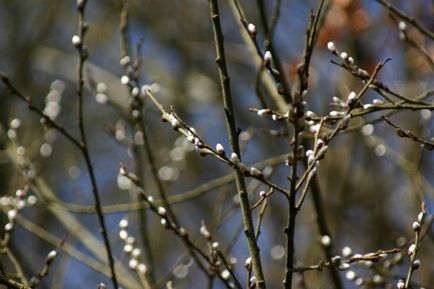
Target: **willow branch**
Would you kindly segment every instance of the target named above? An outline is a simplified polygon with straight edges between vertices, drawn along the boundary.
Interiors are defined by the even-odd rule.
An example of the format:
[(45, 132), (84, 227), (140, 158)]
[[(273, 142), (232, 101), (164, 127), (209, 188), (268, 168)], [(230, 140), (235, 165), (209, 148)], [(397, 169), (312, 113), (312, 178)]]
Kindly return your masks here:
[[(235, 118), (230, 86), (230, 78), (227, 70), (224, 46), (224, 39), (220, 21), (220, 14), (218, 4), (218, 0), (210, 0), (210, 10), (217, 56), (216, 61), (218, 68), (220, 79), (227, 128), (232, 151), (240, 157), (240, 152)], [(266, 287), (261, 262), (259, 248), (255, 236), (255, 231), (252, 218), (252, 214), (247, 193), (247, 190), (243, 174), (240, 169), (235, 169), (235, 176), (240, 203), (244, 227), (248, 245), (249, 252), (252, 258), (253, 270), (256, 277), (256, 285), (258, 289), (265, 289)]]
[(84, 64), (88, 56), (87, 48), (85, 47), (83, 43), (88, 24), (84, 21), (84, 13), (87, 0), (77, 0), (78, 22), (78, 41), (75, 41), (74, 45), (76, 46), (79, 56), (79, 62), (77, 70), (78, 77), (77, 90), (77, 119), (80, 136), (80, 143), (79, 147), (84, 158), (91, 182), (92, 192), (95, 204), (94, 204), (99, 224), (101, 236), (102, 235), (108, 258), (109, 265), (111, 273), (111, 277), (112, 283), (115, 289), (118, 289), (118, 283), (115, 268), (115, 262), (111, 248), (106, 225), (99, 194), (95, 174), (88, 147), (84, 125), (83, 114), (84, 116), (83, 106)]
[(424, 35), (428, 37), (432, 40), (434, 40), (434, 33), (424, 26), (419, 22), (396, 7), (389, 2), (385, 0), (375, 0), (389, 10), (392, 13), (398, 16), (404, 20), (411, 24), (417, 29)]

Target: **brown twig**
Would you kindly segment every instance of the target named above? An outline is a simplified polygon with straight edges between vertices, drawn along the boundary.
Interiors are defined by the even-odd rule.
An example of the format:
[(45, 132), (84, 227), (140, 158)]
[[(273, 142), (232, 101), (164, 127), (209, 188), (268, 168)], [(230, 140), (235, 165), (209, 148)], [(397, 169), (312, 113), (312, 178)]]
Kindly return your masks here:
[(432, 40), (434, 40), (434, 33), (424, 26), (422, 24), (412, 17), (408, 15), (393, 5), (389, 2), (385, 0), (375, 0), (389, 10), (392, 13), (398, 16), (403, 19), (407, 22), (411, 24), (417, 29), (424, 35), (428, 37)]
[[(279, 0), (276, 4), (275, 14), (273, 16), (273, 23), (272, 29), (268, 28), (267, 22), (263, 5), (262, 0), (257, 0), (261, 16), (262, 25), (265, 33), (265, 51), (270, 51), (273, 60), (277, 70), (275, 71), (271, 66), (271, 64), (266, 66), (262, 65), (259, 67), (255, 85), (257, 92), (259, 92), (259, 85), (263, 69), (267, 68), (276, 83), (277, 91), (284, 99), (286, 103), (292, 103), (292, 96), (291, 89), (287, 82), (284, 70), (277, 52), (272, 43), (272, 38), (275, 26), (277, 22), (280, 4)], [(250, 33), (248, 26), (249, 24), (238, 0), (233, 0), (240, 21), (249, 36), (251, 41), (255, 48), (256, 52), (260, 59), (264, 59), (264, 53), (260, 47), (255, 33)], [(263, 107), (265, 102), (260, 97)], [(258, 93), (258, 96), (262, 94)]]
[(243, 287), (238, 279), (234, 273), (231, 267), (226, 260), (226, 259), (222, 251), (217, 249), (215, 250), (217, 254), (217, 255), (222, 262), (225, 267), (228, 271), (232, 277), (234, 281), (236, 288), (240, 289), (244, 288)]
[(4, 73), (0, 71), (0, 77), (3, 83), (11, 95), (12, 94), (16, 96), (27, 104), (28, 109), (37, 113), (41, 117), (41, 121), (45, 123), (50, 127), (52, 127), (58, 131), (76, 146), (80, 148), (80, 142), (70, 133), (61, 125), (47, 115), (40, 109), (34, 105), (30, 96), (26, 96), (17, 89), (10, 81), (8, 77)]
[[(412, 104), (425, 105), (427, 104), (419, 100), (414, 100), (405, 96), (402, 95), (392, 90), (386, 85), (382, 82), (381, 82), (376, 79), (375, 78), (372, 82), (373, 86), (371, 88), (375, 91), (381, 95), (387, 99), (385, 100), (391, 101), (387, 96), (385, 93), (387, 93), (405, 102), (411, 103)], [(333, 60), (331, 60), (331, 63), (341, 67), (349, 71), (355, 76), (364, 81), (365, 81), (369, 80), (370, 76), (370, 75), (365, 73), (365, 71), (363, 70), (356, 70), (352, 67), (345, 63), (340, 63)]]
[[(265, 33), (264, 48), (265, 51), (270, 51), (279, 76), (279, 84), (282, 85), (282, 93), (287, 103), (292, 103), (292, 94), (291, 89), (287, 81), (285, 71), (283, 67), (278, 53), (273, 42), (273, 38), (278, 19), (279, 19), (281, 7), (281, 0), (276, 0), (275, 6), (273, 10), (273, 14), (271, 18), (271, 22), (269, 25), (267, 20), (266, 13), (264, 5), (264, 0), (257, 0), (257, 4), (260, 16), (262, 27)], [(259, 76), (262, 70), (262, 66), (258, 72)], [(243, 21), (248, 22), (244, 19), (241, 19), (242, 23)], [(253, 39), (254, 41), (257, 39)]]
[(398, 125), (385, 116), (382, 116), (383, 120), (390, 125), (395, 128), (397, 133), (399, 137), (402, 137), (411, 139), (416, 142), (420, 143), (422, 148), (426, 149), (428, 151), (432, 151), (434, 148), (434, 142), (426, 140), (414, 134), (412, 131), (403, 129)]
[(79, 147), (85, 161), (91, 183), (92, 191), (95, 203), (95, 210), (97, 214), (100, 230), (108, 256), (109, 265), (111, 272), (111, 277), (114, 288), (118, 289), (118, 283), (115, 268), (115, 262), (111, 248), (104, 217), (94, 170), (90, 156), (85, 132), (83, 116), (84, 112), (83, 108), (84, 64), (88, 57), (87, 47), (84, 44), (84, 38), (89, 25), (84, 19), (85, 5), (86, 7), (87, 0), (77, 0), (78, 22), (78, 36), (73, 36), (73, 43), (77, 49), (79, 57), (79, 62), (77, 70), (78, 77), (77, 90), (77, 119), (80, 136), (80, 142)]
[(359, 262), (364, 262), (369, 261), (374, 263), (379, 261), (385, 258), (390, 254), (400, 253), (402, 249), (396, 248), (388, 250), (379, 250), (375, 252), (357, 256), (350, 257), (346, 259), (342, 259), (339, 255), (332, 258), (321, 261), (318, 264), (309, 266), (299, 267), (293, 269), (294, 272), (319, 271), (321, 271), (325, 268), (338, 268), (341, 270), (345, 270), (349, 268), (349, 265), (358, 263)]

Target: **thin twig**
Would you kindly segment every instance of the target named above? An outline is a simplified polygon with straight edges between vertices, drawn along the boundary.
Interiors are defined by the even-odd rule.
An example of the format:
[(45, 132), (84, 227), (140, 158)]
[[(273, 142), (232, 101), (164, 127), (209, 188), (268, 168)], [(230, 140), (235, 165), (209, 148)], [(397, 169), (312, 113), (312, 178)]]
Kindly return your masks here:
[(385, 116), (382, 116), (383, 120), (390, 125), (395, 128), (397, 133), (399, 137), (402, 137), (409, 138), (416, 142), (419, 142), (423, 148), (429, 151), (433, 150), (434, 148), (434, 142), (426, 140), (414, 134), (412, 131), (403, 129), (398, 125)]
[(59, 244), (56, 249), (49, 252), (46, 257), (45, 260), (44, 264), (41, 270), (34, 276), (30, 279), (29, 286), (33, 289), (39, 286), (44, 277), (45, 277), (49, 274), (49, 270), (53, 261), (58, 257), (59, 253), (59, 252), (65, 241), (65, 239), (63, 239)]
[(389, 10), (392, 13), (398, 16), (403, 19), (407, 22), (411, 24), (423, 34), (428, 37), (432, 40), (434, 40), (434, 33), (424, 26), (419, 22), (396, 7), (389, 2), (385, 0), (375, 0)]
[[(110, 271), (108, 267), (102, 262), (95, 260), (94, 258), (82, 253), (82, 252), (75, 248), (71, 243), (65, 242), (62, 247), (61, 250), (76, 260), (80, 262), (96, 272), (110, 277)], [(52, 245), (56, 246), (60, 241), (63, 241), (42, 227), (23, 217), (19, 216), (17, 220), (22, 227), (41, 239)], [(134, 284), (132, 279), (127, 276), (120, 275), (120, 280), (121, 285), (128, 287)]]
[(228, 271), (232, 277), (235, 283), (235, 285), (238, 289), (242, 289), (243, 287), (231, 268), (221, 250), (216, 249), (215, 251), (225, 267)]
[(28, 285), (28, 281), (24, 274), (22, 267), (19, 262), (16, 258), (15, 256), (8, 246), (5, 247), (1, 249), (5, 251), (4, 252), (13, 266), (15, 270), (15, 272), (19, 279), (22, 284), (27, 287)]
[[(261, 22), (263, 29), (265, 33), (265, 38), (264, 43), (265, 51), (270, 51), (280, 78), (280, 84), (283, 88), (282, 93), (287, 103), (292, 103), (292, 94), (291, 89), (287, 81), (285, 71), (281, 63), (281, 61), (273, 42), (273, 38), (276, 25), (279, 18), (280, 12), (281, 0), (277, 0), (274, 8), (271, 23), (269, 26), (267, 19), (264, 4), (264, 0), (257, 0), (257, 4), (260, 15)], [(261, 67), (258, 73), (260, 76), (262, 68)], [(240, 20), (243, 21), (243, 19)]]
[(260, 210), (258, 214), (257, 221), (256, 229), (255, 232), (256, 232), (255, 235), (256, 240), (258, 240), (261, 232), (261, 227), (263, 218), (265, 214), (266, 210), (268, 206), (268, 201), (265, 197)]
[[(372, 89), (381, 95), (386, 98), (386, 100), (390, 101), (390, 100), (385, 93), (387, 93), (405, 102), (407, 102), (413, 104), (425, 105), (427, 104), (419, 100), (414, 100), (405, 96), (401, 95), (398, 93), (392, 90), (382, 82), (381, 82), (376, 79), (375, 78), (372, 82), (372, 85), (373, 83)], [(340, 63), (333, 60), (331, 60), (331, 63), (341, 67), (349, 71), (355, 76), (364, 81), (365, 81), (369, 80), (370, 76), (369, 74), (362, 73), (361, 74), (359, 70), (356, 70), (352, 67), (345, 63)]]
[[(162, 188), (161, 183), (156, 172), (155, 165), (147, 134), (146, 127), (143, 122), (144, 121), (143, 108), (143, 103), (138, 94), (133, 93), (133, 89), (140, 91), (138, 81), (138, 73), (140, 69), (141, 60), (140, 56), (141, 52), (141, 44), (137, 45), (137, 56), (136, 65), (130, 65), (130, 61), (125, 60), (130, 58), (129, 40), (128, 37), (129, 11), (129, 5), (128, 1), (124, 1), (122, 8), (120, 19), (121, 49), (121, 64), (123, 64), (124, 72), (129, 78), (133, 79), (137, 83), (129, 86), (130, 102), (130, 118), (135, 130), (135, 135), (140, 133), (143, 137), (143, 143), (151, 168), (152, 174), (159, 190), (160, 196), (168, 209), (171, 215), (172, 211), (168, 205), (166, 196)], [(153, 283), (154, 277), (154, 261), (151, 244), (149, 238), (149, 226), (145, 209), (141, 208), (139, 213), (141, 234), (149, 270), (145, 276), (147, 283)], [(132, 142), (136, 172), (136, 174), (142, 182), (144, 175), (143, 171), (144, 165), (142, 153), (142, 145)]]
[[(390, 254), (400, 253), (402, 249), (396, 248), (388, 250), (378, 250), (375, 252), (369, 253), (362, 255), (350, 257), (346, 259), (336, 258), (332, 258), (320, 261), (315, 265), (306, 266), (302, 267), (297, 267), (292, 270), (295, 272), (317, 271), (321, 271), (325, 268), (338, 268), (345, 264), (355, 264), (359, 262), (364, 262), (368, 261), (373, 263), (378, 262), (386, 257)], [(339, 255), (334, 257), (340, 257)], [(342, 268), (345, 269), (346, 266)]]
[(8, 287), (8, 288), (15, 289), (29, 289), (31, 288), (25, 285), (15, 281), (12, 279), (5, 276), (0, 275), (0, 284), (2, 284)]
[[(258, 46), (257, 41), (252, 41), (256, 38), (252, 38), (252, 36), (246, 28), (247, 24), (247, 21), (239, 21), (242, 19), (246, 19), (243, 11), (237, 0), (231, 0), (229, 2), (232, 13), (237, 22), (238, 27), (241, 33), (243, 40), (247, 46), (250, 55), (256, 67), (263, 67), (263, 61), (264, 63), (263, 54)], [(274, 78), (277, 74), (267, 73), (262, 75), (263, 77), (261, 78), (274, 103), (279, 110), (283, 112), (287, 111), (288, 104), (282, 95), (276, 92), (276, 82)], [(259, 87), (256, 87), (257, 92)], [(261, 103), (265, 103), (263, 100)], [(257, 82), (257, 86), (259, 85)]]
[[(205, 142), (195, 131), (195, 130), (182, 120), (175, 112), (173, 108), (171, 113), (167, 112), (153, 94), (148, 90), (146, 93), (162, 114), (162, 120), (166, 122), (170, 121), (172, 128), (182, 134), (193, 143), (202, 156), (210, 155), (235, 169), (240, 170), (244, 176), (254, 178), (287, 196), (289, 195), (289, 191), (264, 178), (263, 173), (252, 167), (248, 167), (239, 160), (234, 160), (230, 158), (224, 153), (219, 153), (212, 147)], [(236, 154), (238, 159), (238, 154)]]
[(26, 96), (17, 89), (10, 81), (8, 77), (4, 73), (0, 71), (0, 77), (3, 83), (6, 87), (10, 94), (15, 95), (27, 104), (28, 109), (35, 112), (42, 118), (41, 120), (46, 123), (50, 127), (52, 127), (58, 131), (76, 146), (79, 147), (81, 146), (80, 142), (61, 125), (47, 115), (39, 108), (33, 105), (32, 98), (28, 96)]
[(108, 256), (109, 265), (111, 272), (111, 278), (114, 288), (118, 289), (118, 283), (116, 274), (113, 254), (111, 248), (101, 204), (97, 183), (93, 166), (88, 149), (83, 117), (84, 112), (83, 109), (83, 95), (84, 77), (83, 73), (84, 69), (84, 64), (88, 56), (86, 47), (84, 45), (84, 39), (88, 26), (84, 19), (84, 13), (87, 0), (77, 0), (78, 22), (78, 43), (74, 43), (78, 51), (79, 57), (79, 62), (77, 70), (78, 77), (77, 90), (77, 119), (80, 136), (80, 143), (79, 147), (85, 160), (86, 165), (90, 178), (95, 205), (95, 210), (97, 214), (100, 230)]

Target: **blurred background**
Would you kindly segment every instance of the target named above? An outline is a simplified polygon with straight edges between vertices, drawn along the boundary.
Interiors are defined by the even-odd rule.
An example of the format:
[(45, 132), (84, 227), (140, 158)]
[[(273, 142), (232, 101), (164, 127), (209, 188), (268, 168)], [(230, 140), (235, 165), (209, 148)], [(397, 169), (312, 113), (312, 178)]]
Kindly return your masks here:
[[(41, 125), (39, 117), (0, 85), (0, 159), (1, 231), (7, 222), (7, 213), (14, 205), (16, 190), (31, 185), (28, 195), (35, 195), (39, 202), (22, 210), (8, 245), (28, 279), (42, 268), (46, 255), (62, 240), (67, 240), (64, 248), (40, 288), (95, 288), (100, 281), (110, 285), (107, 272), (105, 252), (99, 233), (88, 174), (81, 152), (56, 131)], [(129, 258), (123, 251), (124, 244), (119, 237), (119, 222), (123, 217), (129, 220), (128, 233), (136, 238), (136, 244), (143, 252), (139, 259), (150, 267), (155, 280), (163, 288), (166, 281), (173, 280), (175, 288), (205, 288), (208, 279), (192, 263), (179, 239), (161, 226), (159, 218), (150, 212), (137, 209), (137, 193), (129, 181), (119, 175), (119, 162), (123, 163), (132, 171), (141, 171), (146, 192), (158, 198), (155, 181), (144, 153), (134, 145), (134, 133), (129, 114), (129, 91), (120, 81), (124, 71), (121, 65), (119, 22), (123, 1), (88, 1), (85, 15), (90, 27), (85, 40), (90, 55), (86, 65), (85, 104), (85, 125), (110, 237), (124, 288), (140, 288), (137, 274), (128, 268)], [(415, 237), (411, 225), (420, 211), (420, 200), (425, 200), (429, 213), (434, 209), (433, 153), (422, 150), (419, 144), (398, 136), (393, 128), (383, 122), (376, 122), (340, 136), (333, 142), (317, 173), (326, 217), (330, 228), (334, 254), (341, 255), (344, 247), (349, 246), (354, 254), (394, 248)], [(148, 86), (168, 110), (170, 106), (212, 146), (219, 142), (229, 150), (220, 90), (208, 1), (202, 0), (129, 0), (130, 19), (128, 33), (133, 59), (137, 56), (134, 46), (142, 44), (141, 84)], [(338, 59), (327, 50), (327, 41), (333, 41), (340, 51), (347, 51), (359, 66), (371, 73), (378, 62), (392, 57), (377, 77), (399, 94), (413, 98), (433, 88), (433, 67), (423, 54), (399, 38), (398, 20), (376, 1), (332, 0), (326, 3), (310, 72), (307, 108), (319, 115), (328, 115), (333, 96), (345, 99), (351, 91), (359, 91), (364, 83), (330, 61)], [(77, 137), (76, 108), (77, 52), (70, 41), (77, 32), (76, 1), (35, 0), (31, 1), (0, 1), (0, 69), (21, 92), (32, 97), (32, 102)], [(149, 137), (159, 175), (181, 224), (200, 242), (205, 243), (199, 232), (202, 220), (212, 229), (214, 239), (224, 248), (229, 245), (235, 271), (245, 283), (244, 261), (248, 256), (234, 184), (228, 176), (232, 169), (212, 158), (203, 158), (177, 133), (160, 121), (160, 114), (148, 100), (144, 107)], [(256, 56), (250, 52), (231, 1), (220, 1), (226, 52), (244, 161), (247, 165), (269, 160), (265, 167), (273, 182), (287, 189), (289, 170), (281, 156), (290, 152), (285, 124), (256, 116), (248, 108), (262, 108), (257, 91), (264, 97), (267, 106), (275, 108), (269, 91), (263, 86), (255, 88), (258, 66)], [(310, 10), (316, 10), (320, 1), (282, 1), (273, 42), (281, 60), (289, 84), (294, 92), (297, 82), (296, 67), (302, 60), (306, 32)], [(287, 203), (280, 194), (273, 194), (264, 217), (259, 241), (268, 288), (279, 288), (284, 277), (285, 247), (284, 227), (286, 223)], [(299, 266), (314, 265), (324, 259), (310, 194), (297, 218), (296, 237), (296, 259)], [(391, 288), (408, 270), (408, 257), (390, 255), (388, 261), (400, 261), (384, 273), (384, 265), (362, 265), (351, 268), (362, 278), (370, 280), (377, 275), (383, 279), (378, 285), (364, 284), (365, 288)], [(431, 110), (401, 112), (391, 117), (395, 122), (425, 138), (432, 136), (433, 123)], [(433, 232), (431, 227), (420, 249), (421, 268), (413, 279), (428, 288), (434, 283), (433, 248)], [(398, 1), (392, 3), (434, 31), (434, 4), (431, 0)], [(326, 271), (314, 271), (295, 276), (297, 288), (334, 288)], [(264, 34), (256, 0), (241, 0), (247, 21), (256, 25), (258, 42), (263, 49)], [(408, 35), (434, 59), (434, 43), (408, 24)], [(253, 179), (247, 179), (252, 204), (259, 199), (258, 192), (268, 189)], [(0, 258), (2, 274), (17, 276), (13, 265), (3, 253)], [(272, 17), (275, 1), (263, 1), (268, 21)], [(359, 288), (341, 272), (345, 288)], [(379, 96), (370, 90), (363, 98), (367, 104)], [(384, 113), (376, 113), (363, 118), (366, 124)], [(221, 281), (215, 281), (215, 288), (223, 288)]]

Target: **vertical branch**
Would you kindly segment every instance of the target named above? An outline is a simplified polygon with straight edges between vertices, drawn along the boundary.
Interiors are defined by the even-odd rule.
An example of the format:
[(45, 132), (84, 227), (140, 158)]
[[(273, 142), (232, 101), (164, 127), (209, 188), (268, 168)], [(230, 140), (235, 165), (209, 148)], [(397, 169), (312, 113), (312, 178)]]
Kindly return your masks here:
[(130, 94), (133, 99), (131, 106), (131, 109), (136, 111), (137, 115), (132, 116), (132, 120), (135, 126), (136, 131), (140, 131), (143, 136), (143, 144), (151, 172), (152, 177), (156, 185), (158, 193), (164, 205), (167, 209), (170, 216), (177, 226), (179, 224), (176, 216), (173, 211), (167, 198), (167, 194), (161, 181), (158, 175), (158, 171), (150, 141), (144, 121), (145, 116), (143, 110), (144, 105), (143, 100), (139, 98), (139, 93), (133, 93), (133, 89), (136, 88), (139, 90), (139, 80), (137, 73), (139, 69), (139, 65), (134, 65), (132, 70), (127, 69), (130, 64), (130, 58), (128, 48), (128, 39), (127, 35), (128, 21), (128, 13), (125, 5), (121, 15), (120, 31), (121, 29), (121, 49), (122, 59), (128, 59), (128, 61), (121, 61), (124, 65), (125, 70), (129, 79), (131, 80), (128, 84), (130, 90)]
[(163, 204), (167, 209), (169, 214), (176, 225), (180, 225), (179, 224), (178, 220), (168, 200), (167, 195), (160, 178), (159, 179), (157, 167), (155, 161), (153, 151), (150, 145), (150, 141), (149, 136), (147, 132), (145, 124), (143, 122), (143, 112), (142, 109), (139, 115), (140, 119), (138, 122), (139, 127), (143, 134), (144, 140), (144, 146), (146, 155), (148, 159), (149, 164), (152, 176), (157, 186), (157, 190)]
[(95, 175), (88, 148), (85, 131), (83, 117), (83, 94), (84, 78), (83, 76), (84, 64), (88, 56), (87, 49), (83, 42), (85, 34), (88, 28), (88, 24), (84, 20), (84, 11), (87, 0), (77, 0), (78, 20), (78, 34), (73, 37), (73, 43), (77, 49), (79, 54), (79, 62), (77, 71), (78, 77), (77, 92), (77, 105), (78, 109), (77, 114), (77, 119), (80, 135), (80, 149), (85, 161), (89, 175), (95, 204), (94, 204), (98, 219), (101, 234), (103, 238), (105, 247), (107, 252), (112, 282), (115, 289), (118, 289), (118, 283), (115, 270), (114, 260), (107, 231), (99, 194)]
[(29, 289), (29, 287), (23, 284), (21, 284), (6, 276), (0, 275), (0, 284), (2, 284), (6, 286), (7, 288), (16, 289)]
[(128, 1), (124, 1), (121, 12), (120, 19), (120, 25), (119, 23), (121, 42), (120, 40), (121, 59), (129, 55), (129, 45), (128, 38), (129, 10), (129, 6)]
[(407, 276), (405, 280), (405, 288), (411, 288), (411, 279), (414, 271), (418, 269), (420, 265), (420, 260), (417, 259), (417, 255), (422, 240), (421, 231), (422, 227), (426, 221), (426, 206), (424, 202), (422, 202), (421, 207), (421, 211), (418, 215), (418, 220), (412, 224), (415, 234), (415, 238), (414, 243), (412, 243), (408, 249), (408, 254), (410, 257), (410, 261), (411, 263), (408, 269)]
[[(149, 235), (148, 221), (146, 211), (143, 206), (138, 212), (140, 223), (141, 236), (148, 265), (148, 270), (147, 274), (149, 277), (149, 282), (152, 283), (154, 279), (154, 262)], [(124, 67), (126, 74), (128, 71), (127, 66), (130, 63), (124, 60), (129, 58), (130, 53), (128, 35), (129, 6), (128, 1), (124, 1), (122, 7), (119, 26), (121, 38), (120, 46), (121, 50), (121, 63), (125, 63)], [(136, 176), (138, 176), (139, 180), (143, 182), (144, 174), (144, 158), (141, 144), (137, 144), (134, 139), (132, 146), (133, 156), (134, 154), (135, 170)], [(135, 133), (140, 133), (145, 139), (146, 132), (141, 130), (139, 123), (141, 123), (142, 115), (141, 100), (131, 102), (130, 109), (131, 120), (134, 126)], [(137, 69), (140, 69), (140, 58), (141, 46), (138, 44), (137, 51)], [(139, 118), (133, 117), (135, 109), (134, 105), (138, 106)], [(132, 89), (129, 89), (130, 97), (134, 99)]]
[[(245, 19), (244, 14), (237, 0), (232, 0), (234, 1), (229, 1), (230, 8), (232, 13), (236, 20), (241, 20), (237, 24), (241, 34), (243, 41), (247, 46), (250, 57), (251, 56), (252, 60), (257, 67), (263, 67), (264, 61), (262, 53), (258, 54), (257, 43), (258, 42), (252, 41), (252, 36), (246, 27), (246, 23)], [(287, 112), (287, 103), (280, 94), (275, 93), (276, 89), (276, 85), (272, 75), (268, 73), (262, 75), (262, 77), (257, 79), (256, 82), (255, 86), (256, 91), (259, 91), (258, 86), (260, 85), (257, 81), (262, 80), (262, 82), (269, 94), (273, 102), (280, 112)], [(264, 101), (261, 100), (261, 104), (263, 105)]]
[[(124, 67), (126, 73), (127, 83), (125, 83), (129, 89), (131, 100), (130, 111), (135, 131), (140, 133), (143, 137), (143, 145), (150, 167), (152, 176), (156, 184), (158, 192), (170, 220), (170, 228), (175, 228), (179, 227), (179, 223), (172, 209), (161, 181), (158, 175), (157, 167), (155, 163), (154, 156), (150, 143), (150, 139), (144, 121), (145, 117), (143, 109), (145, 104), (140, 96), (139, 79), (138, 72), (140, 65), (140, 58), (138, 57), (137, 62), (131, 66), (131, 60), (128, 49), (128, 39), (127, 34), (128, 18), (127, 7), (124, 5), (121, 15), (120, 27), (121, 33), (121, 54), (122, 56), (121, 63)], [(211, 280), (214, 275), (207, 268), (200, 259), (201, 256), (206, 262), (210, 262), (205, 254), (198, 248), (194, 245), (188, 237), (185, 236), (181, 238), (188, 251), (201, 271)], [(162, 112), (165, 113), (164, 108), (155, 100), (150, 91), (143, 92), (144, 95), (148, 95)], [(229, 285), (225, 279), (218, 275), (225, 285), (229, 288)], [(133, 181), (138, 185), (136, 182), (140, 183), (139, 179)], [(141, 53), (138, 50), (138, 55)], [(151, 256), (150, 251), (148, 256)]]
[(300, 121), (304, 114), (304, 108), (302, 104), (303, 97), (307, 94), (310, 61), (313, 51), (319, 18), (321, 14), (324, 0), (321, 0), (319, 7), (315, 16), (312, 15), (311, 22), (306, 34), (305, 49), (303, 62), (298, 66), (299, 88), (294, 96), (289, 120), (292, 124), (294, 129), (294, 135), (290, 142), (292, 149), (292, 169), (290, 179), (290, 194), (288, 198), (288, 222), (285, 231), (287, 240), (286, 245), (286, 257), (285, 278), (283, 282), (285, 289), (291, 289), (293, 276), (295, 244), (295, 230), (296, 216), (298, 211), (296, 205), (297, 183), (298, 178), (297, 173), (299, 159), (298, 155), (300, 140), (299, 135), (303, 130), (303, 126)]
[[(210, 0), (210, 10), (217, 56), (216, 61), (218, 68), (220, 78), (226, 122), (231, 148), (234, 153), (240, 156), (238, 137), (230, 87), (230, 79), (227, 70), (224, 47), (224, 39), (221, 26), (219, 9), (218, 4), (218, 0)], [(258, 289), (264, 289), (266, 288), (260, 257), (260, 251), (256, 241), (255, 232), (245, 181), (242, 173), (239, 168), (235, 168), (235, 174), (236, 182), (242, 215), (246, 238), (253, 265), (253, 269), (256, 279), (256, 284)]]
[[(264, 2), (264, 0), (257, 0), (257, 4), (260, 15), (261, 23), (265, 33), (265, 42), (264, 40), (265, 51), (270, 51), (276, 68), (279, 73), (280, 83), (282, 87), (282, 94), (284, 98), (287, 103), (292, 103), (292, 94), (291, 89), (287, 81), (285, 72), (283, 67), (279, 56), (275, 47), (273, 43), (273, 37), (276, 25), (279, 18), (280, 12), (281, 0), (277, 0), (273, 12), (272, 21), (269, 26), (267, 19)], [(262, 66), (258, 73), (260, 74), (262, 71)]]
[[(276, 13), (280, 6), (280, 2), (277, 2), (275, 9), (275, 13), (273, 16), (273, 21), (272, 30), (268, 28), (265, 15), (264, 6), (262, 2), (258, 3), (260, 10), (262, 22), (264, 29), (266, 37), (265, 42), (265, 49), (266, 51), (270, 50), (272, 59), (274, 60), (277, 71), (269, 69), (271, 75), (275, 80), (279, 97), (283, 97), (282, 98), (285, 108), (287, 104), (292, 102), (292, 97), (290, 88), (285, 78), (285, 74), (279, 59), (275, 50), (272, 46), (272, 41), (271, 41), (275, 25), (277, 21), (279, 13)], [(241, 6), (237, 0), (233, 0), (235, 11), (237, 12), (240, 22), (249, 35), (249, 37), (253, 44), (258, 55), (263, 61), (264, 55), (255, 36), (256, 33), (251, 33), (249, 29), (249, 24), (245, 16)], [(259, 83), (264, 67), (262, 62), (257, 74), (255, 86), (259, 96), (260, 94), (259, 87)], [(261, 104), (264, 105), (264, 104), (261, 98)]]
[(322, 11), (323, 6), (325, 1), (321, 0), (317, 13), (313, 18), (310, 26), (307, 32), (307, 37), (305, 45), (304, 60), (303, 64), (299, 68), (298, 72), (300, 80), (300, 93), (301, 93), (308, 88), (308, 82), (310, 62), (312, 56), (316, 38), (319, 19)]
[[(294, 131), (294, 136), (291, 141), (292, 151), (292, 169), (290, 179), (290, 194), (288, 197), (288, 215), (287, 219), (288, 221), (287, 226), (284, 230), (286, 237), (286, 249), (285, 278), (283, 282), (285, 289), (291, 289), (292, 287), (293, 269), (294, 265), (295, 239), (294, 241), (295, 233), (295, 224), (297, 211), (296, 206), (296, 193), (297, 191), (296, 186), (298, 177), (297, 176), (297, 166), (298, 168), (297, 154), (299, 139), (299, 124), (297, 114), (293, 123)], [(295, 102), (294, 105), (298, 105)]]

